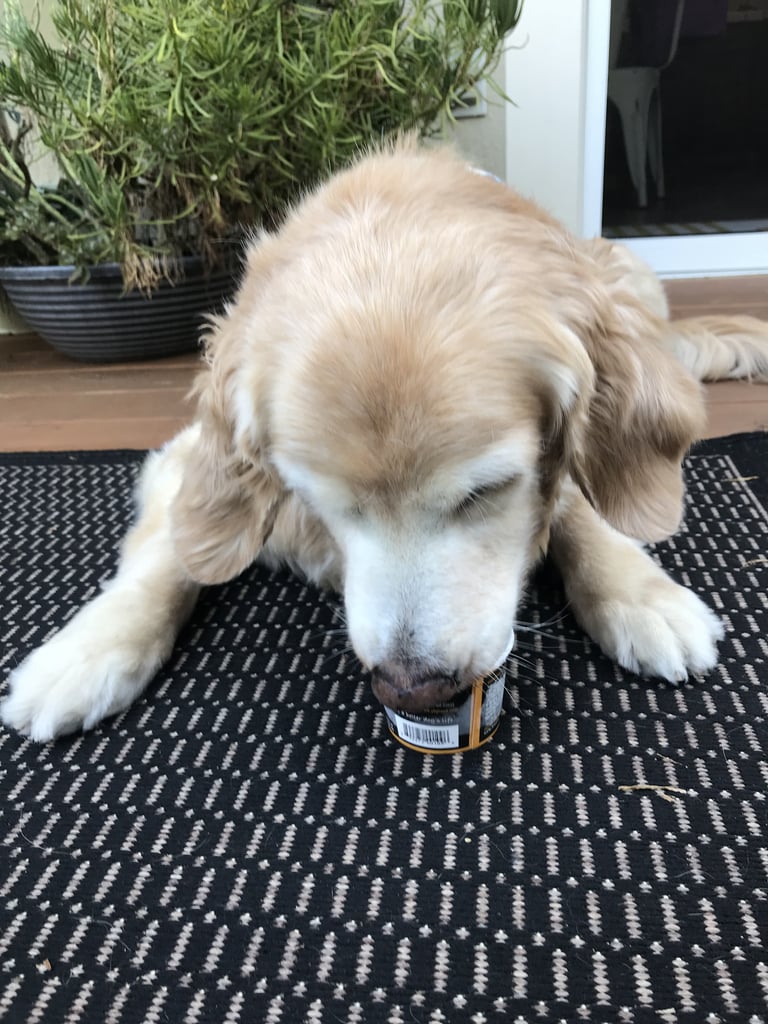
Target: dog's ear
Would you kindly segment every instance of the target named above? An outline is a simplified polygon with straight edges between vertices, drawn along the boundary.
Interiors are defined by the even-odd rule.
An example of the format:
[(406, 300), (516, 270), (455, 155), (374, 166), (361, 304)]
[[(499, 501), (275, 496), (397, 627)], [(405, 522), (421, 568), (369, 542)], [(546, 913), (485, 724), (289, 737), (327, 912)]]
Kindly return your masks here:
[[(260, 421), (259, 396), (263, 368), (255, 362), (261, 357), (248, 334), (254, 332), (253, 293), (260, 286), (262, 254), (256, 248), (250, 253), (248, 274), (235, 305), (223, 317), (213, 318), (206, 342), (207, 369), (200, 374), (194, 388), (198, 398), (198, 440), (185, 465), (182, 481), (170, 511), (175, 549), (190, 576), (200, 583), (215, 584), (232, 579), (254, 561), (269, 537), (285, 493), (280, 477), (266, 459), (266, 425)], [(248, 356), (244, 355), (246, 337)]]
[(700, 437), (706, 419), (701, 389), (677, 361), (655, 344), (658, 322), (630, 298), (617, 303), (614, 295), (611, 309), (577, 331), (593, 366), (594, 377), (586, 393), (578, 394), (564, 420), (564, 458), (566, 467), (590, 502), (611, 525), (628, 535), (643, 541), (656, 541), (671, 535), (678, 528), (683, 510), (682, 458), (694, 440)]
[(233, 450), (202, 420), (200, 439), (185, 467), (183, 478), (171, 510), (173, 538), (176, 551), (190, 577), (200, 583), (213, 584), (225, 582), (235, 577), (254, 561), (269, 537), (283, 498), (282, 486), (274, 471), (267, 467), (258, 452), (246, 457)]
[[(484, 183), (498, 207), (514, 216), (523, 213), (530, 245), (536, 245), (550, 267), (530, 289), (545, 288), (549, 295), (548, 311), (537, 323), (524, 325), (520, 338), (532, 340), (528, 358), (540, 364), (534, 368), (547, 387), (545, 405), (549, 431), (542, 470), (545, 489), (565, 471), (570, 473), (593, 505), (612, 526), (639, 540), (656, 541), (676, 531), (683, 512), (682, 458), (692, 443), (701, 436), (706, 420), (701, 387), (658, 342), (666, 321), (666, 298), (652, 271), (620, 246), (602, 241), (576, 242), (548, 215), (508, 189)], [(533, 232), (536, 224), (545, 231)]]

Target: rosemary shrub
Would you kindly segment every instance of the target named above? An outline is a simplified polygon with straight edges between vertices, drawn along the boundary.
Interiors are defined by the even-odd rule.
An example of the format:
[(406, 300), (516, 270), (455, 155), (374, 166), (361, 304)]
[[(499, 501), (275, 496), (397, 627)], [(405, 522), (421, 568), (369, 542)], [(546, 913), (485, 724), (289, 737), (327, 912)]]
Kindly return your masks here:
[[(277, 221), (286, 205), (324, 172), (342, 165), (367, 144), (397, 130), (436, 131), (459, 96), (495, 69), (505, 35), (518, 21), (523, 0), (111, 0), (58, 0), (51, 15), (59, 40), (52, 45), (20, 11), (17, 0), (6, 0), (0, 47), (5, 56), (0, 65), (0, 256), (4, 263), (75, 265), (80, 272), (103, 261), (122, 264), (125, 286), (149, 290), (163, 277), (172, 277), (177, 258), (198, 253), (211, 266), (225, 254), (244, 228)], [(31, 124), (57, 159), (61, 179), (55, 188), (36, 187), (29, 172), (27, 146)]]

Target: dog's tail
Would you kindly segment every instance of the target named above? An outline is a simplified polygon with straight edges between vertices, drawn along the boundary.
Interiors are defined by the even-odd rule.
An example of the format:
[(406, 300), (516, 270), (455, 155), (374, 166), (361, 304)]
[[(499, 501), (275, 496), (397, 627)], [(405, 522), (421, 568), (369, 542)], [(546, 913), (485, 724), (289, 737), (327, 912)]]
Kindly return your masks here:
[(661, 338), (663, 347), (677, 358), (698, 381), (712, 381), (744, 378), (757, 382), (768, 382), (768, 322), (746, 315), (710, 315), (667, 322)]

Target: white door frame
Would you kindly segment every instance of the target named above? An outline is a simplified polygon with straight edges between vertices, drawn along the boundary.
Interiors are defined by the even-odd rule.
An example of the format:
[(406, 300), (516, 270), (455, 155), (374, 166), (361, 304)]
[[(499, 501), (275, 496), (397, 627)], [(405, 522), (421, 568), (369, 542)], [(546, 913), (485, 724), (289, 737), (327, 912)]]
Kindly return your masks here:
[(605, 107), (607, 96), (608, 39), (610, 19), (610, 0), (524, 0), (521, 19), (509, 39), (504, 61), (502, 85), (511, 102), (505, 105), (505, 178), (508, 183), (544, 206), (577, 234), (584, 236), (599, 233), (602, 192)]
[[(540, 202), (583, 238), (599, 235), (602, 229), (603, 174), (610, 18), (610, 0), (526, 0), (521, 21), (510, 38), (510, 48), (505, 59), (505, 90), (513, 101), (506, 109), (506, 180)], [(638, 253), (664, 278), (768, 274), (768, 231), (733, 234), (624, 238), (620, 241)]]

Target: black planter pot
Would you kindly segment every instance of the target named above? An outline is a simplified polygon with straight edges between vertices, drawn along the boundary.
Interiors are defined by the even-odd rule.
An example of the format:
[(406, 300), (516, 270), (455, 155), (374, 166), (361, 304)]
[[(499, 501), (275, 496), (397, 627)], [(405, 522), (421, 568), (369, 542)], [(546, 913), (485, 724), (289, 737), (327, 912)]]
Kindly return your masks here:
[(68, 266), (0, 267), (0, 283), (14, 306), (30, 327), (56, 349), (75, 359), (94, 362), (112, 362), (152, 358), (196, 351), (205, 313), (220, 311), (236, 288), (238, 272), (231, 267), (208, 272), (199, 258), (191, 257), (182, 261), (183, 274), (174, 285), (164, 282), (149, 298), (136, 291), (124, 294), (119, 264), (105, 264), (92, 268), (87, 282), (68, 284), (75, 268)]

